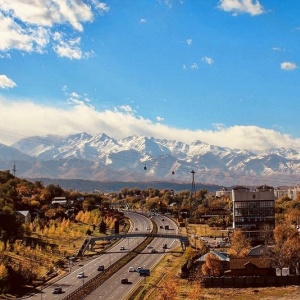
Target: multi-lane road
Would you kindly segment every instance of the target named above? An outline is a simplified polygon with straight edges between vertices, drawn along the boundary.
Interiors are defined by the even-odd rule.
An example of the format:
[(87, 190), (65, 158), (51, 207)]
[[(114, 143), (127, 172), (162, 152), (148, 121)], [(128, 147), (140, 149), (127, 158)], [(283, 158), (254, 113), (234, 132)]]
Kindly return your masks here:
[[(128, 296), (136, 286), (143, 280), (146, 280), (137, 272), (129, 272), (129, 268), (132, 267), (136, 270), (139, 266), (145, 269), (151, 269), (159, 262), (168, 250), (178, 246), (179, 242), (178, 240), (166, 238), (155, 238), (143, 252), (136, 257), (128, 264), (112, 276), (98, 288), (84, 298), (86, 300), (104, 299), (117, 300), (127, 299)], [(178, 229), (176, 223), (170, 219), (162, 216), (155, 216), (151, 218), (158, 226), (158, 233), (169, 234), (178, 234)], [(121, 278), (127, 278), (131, 284), (121, 284)], [(167, 223), (170, 227), (170, 230), (165, 230), (164, 227)], [(168, 249), (164, 251), (163, 244), (167, 244)], [(152, 253), (153, 249), (155, 249), (156, 253)]]
[[(103, 264), (106, 269), (112, 264), (134, 248), (145, 239), (140, 237), (138, 238), (130, 238), (122, 239), (104, 254), (100, 255), (96, 258), (84, 261), (71, 267), (70, 272), (50, 286), (43, 289), (41, 293), (34, 294), (28, 299), (62, 299), (77, 289), (90, 279), (94, 277), (99, 273), (98, 266)], [(130, 262), (130, 266), (128, 264), (108, 279), (97, 289), (85, 297), (85, 299), (126, 299), (126, 296), (134, 287), (142, 279), (137, 272), (129, 272), (129, 266), (137, 267), (150, 268), (154, 266), (164, 255), (162, 245), (167, 242), (168, 248), (178, 245), (174, 239), (155, 238), (146, 250)], [(135, 213), (127, 212), (126, 215), (132, 220), (132, 230), (141, 233), (149, 233), (152, 229), (152, 224), (148, 217)], [(160, 233), (164, 233), (169, 232), (173, 234), (177, 232), (177, 226), (171, 219), (167, 219), (161, 216), (154, 216), (153, 220), (157, 223)], [(52, 291), (56, 286), (61, 286), (63, 291), (61, 294), (53, 294)], [(131, 283), (127, 285), (121, 284), (121, 278), (128, 278)], [(160, 229), (166, 224), (170, 225), (171, 230)], [(84, 272), (85, 278), (76, 278), (80, 272)], [(157, 250), (157, 253), (152, 253), (151, 249)], [(126, 250), (120, 250), (122, 246)]]

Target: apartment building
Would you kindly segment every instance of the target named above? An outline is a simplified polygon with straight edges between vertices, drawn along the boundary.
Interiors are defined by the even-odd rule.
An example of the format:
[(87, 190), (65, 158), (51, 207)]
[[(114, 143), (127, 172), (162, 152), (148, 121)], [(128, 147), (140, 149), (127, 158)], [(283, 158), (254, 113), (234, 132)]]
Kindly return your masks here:
[(264, 240), (268, 237), (271, 237), (275, 226), (275, 203), (274, 188), (265, 185), (257, 187), (253, 192), (249, 188), (242, 186), (237, 186), (232, 189), (233, 213), (233, 230), (242, 229), (248, 237)]

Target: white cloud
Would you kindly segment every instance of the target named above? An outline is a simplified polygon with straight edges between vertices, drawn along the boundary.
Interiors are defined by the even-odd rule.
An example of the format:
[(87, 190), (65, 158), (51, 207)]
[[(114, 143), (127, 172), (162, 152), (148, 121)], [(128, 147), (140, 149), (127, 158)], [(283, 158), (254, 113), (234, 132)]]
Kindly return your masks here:
[(188, 66), (185, 64), (182, 65), (183, 70), (187, 70), (189, 69), (193, 70), (197, 70), (199, 69), (199, 65), (195, 62), (193, 63), (192, 64)]
[(27, 24), (46, 27), (51, 27), (57, 24), (69, 23), (75, 30), (82, 31), (83, 27), (81, 23), (92, 21), (93, 15), (91, 7), (82, 1), (54, 0), (13, 0), (15, 1), (7, 0), (2, 0), (0, 3), (0, 9), (3, 13), (8, 14), (15, 20)]
[(129, 105), (124, 105), (120, 106), (121, 107), (115, 109), (115, 111), (118, 111), (119, 109), (127, 113), (131, 113), (135, 112), (133, 108)]
[(56, 31), (53, 35), (53, 39), (54, 43), (53, 49), (57, 54), (60, 57), (65, 57), (71, 59), (80, 59), (89, 57), (93, 55), (93, 52), (83, 52), (80, 47), (81, 38), (79, 37), (78, 37), (74, 39), (64, 40), (64, 36), (60, 33)]
[[(60, 25), (64, 25), (65, 34), (72, 34), (69, 29), (78, 33), (83, 32), (83, 24), (87, 22), (92, 22), (94, 18), (94, 12), (99, 12), (102, 14), (108, 11), (109, 7), (104, 3), (94, 0), (77, 1), (73, 0), (13, 0), (2, 0), (0, 3), (0, 30), (1, 34), (0, 45), (0, 52), (9, 51), (13, 49), (25, 52), (37, 52), (41, 53), (45, 52), (47, 47), (51, 41), (51, 36), (56, 33), (51, 32)], [(53, 48), (58, 54), (63, 57), (79, 59), (83, 57), (88, 57), (89, 53), (83, 54), (78, 45), (74, 48), (71, 44), (72, 37), (66, 37), (65, 45), (54, 45)]]
[(0, 88), (4, 89), (7, 88), (12, 88), (16, 86), (16, 83), (11, 79), (5, 75), (0, 75)]
[(194, 69), (195, 70), (199, 69), (199, 65), (197, 63), (193, 63), (190, 67), (190, 69)]
[(264, 9), (263, 7), (258, 0), (220, 0), (218, 8), (227, 12), (231, 12), (235, 15), (237, 15), (243, 13), (247, 13), (253, 16), (259, 15), (264, 13)]
[(110, 8), (109, 7), (108, 5), (102, 2), (100, 2), (97, 0), (92, 0), (91, 2), (102, 16), (105, 12), (108, 12)]
[(210, 65), (214, 63), (214, 60), (211, 58), (206, 56), (202, 58), (202, 62), (203, 61)]
[(158, 122), (163, 122), (164, 120), (164, 118), (159, 116), (157, 116), (156, 119)]
[(290, 71), (294, 70), (298, 68), (296, 64), (292, 62), (283, 62), (282, 64), (281, 62), (281, 66), (280, 64), (282, 70)]
[(58, 56), (73, 59), (81, 59), (83, 55), (83, 53), (79, 46), (80, 44), (80, 38), (68, 40), (69, 41), (64, 40), (61, 34), (56, 32), (54, 36), (54, 40), (56, 44), (53, 46), (53, 50), (57, 53)]
[(186, 42), (188, 46), (192, 45), (192, 41), (193, 42), (191, 38), (190, 38), (186, 40)]
[(89, 103), (90, 102), (89, 98), (85, 95), (81, 95), (75, 92), (68, 93), (67, 91), (67, 87), (63, 87), (64, 92), (67, 97), (67, 103), (71, 105), (82, 105), (80, 106), (86, 105), (92, 107)]
[(274, 147), (283, 147), (287, 148), (300, 149), (300, 139), (293, 138), (289, 135), (280, 133), (272, 129), (261, 128), (254, 126), (237, 126), (227, 127), (222, 124), (214, 124), (214, 130), (199, 130), (179, 129), (159, 123), (155, 123), (134, 113), (128, 113), (131, 109), (126, 105), (113, 110), (98, 111), (93, 107), (83, 102), (81, 96), (76, 93), (71, 93), (74, 97), (73, 105), (65, 109), (58, 108), (36, 104), (30, 101), (16, 101), (0, 98), (0, 109), (1, 127), (0, 142), (8, 145), (22, 138), (35, 135), (40, 135), (57, 134), (64, 135), (86, 131), (91, 134), (96, 134), (100, 131), (105, 133), (117, 139), (123, 138), (132, 135), (139, 135), (152, 136), (158, 138), (175, 139), (186, 143), (190, 143), (196, 140), (200, 140), (207, 143), (224, 147), (244, 149), (255, 151), (260, 151)]
[(142, 24), (148, 23), (147, 22), (147, 20), (145, 18), (141, 18), (139, 22)]
[(48, 30), (42, 27), (35, 27), (37, 28), (28, 27), (25, 29), (23, 28), (16, 22), (11, 18), (3, 15), (0, 9), (0, 29), (1, 33), (0, 44), (0, 51), (7, 51), (11, 49), (14, 49), (27, 52), (33, 52), (31, 51), (41, 52), (45, 46), (49, 41), (49, 34)]

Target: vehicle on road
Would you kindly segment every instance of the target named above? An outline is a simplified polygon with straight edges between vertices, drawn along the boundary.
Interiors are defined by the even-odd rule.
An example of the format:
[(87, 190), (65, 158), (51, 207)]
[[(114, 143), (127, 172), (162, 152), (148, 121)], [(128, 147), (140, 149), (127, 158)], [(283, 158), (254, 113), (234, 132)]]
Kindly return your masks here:
[(129, 272), (135, 272), (135, 268), (133, 267), (129, 267)]
[(126, 247), (122, 246), (120, 248), (121, 251), (125, 250), (125, 248)]
[(135, 231), (138, 231), (138, 227), (137, 228), (136, 226)]
[(164, 228), (161, 224), (160, 227), (160, 229), (163, 229)]
[(165, 225), (165, 230), (169, 230), (169, 228), (170, 230), (169, 225)]
[(104, 271), (105, 268), (104, 265), (99, 265), (101, 266), (98, 266), (97, 270), (100, 271)]
[(122, 278), (121, 280), (121, 284), (128, 284), (129, 282), (127, 278)]
[(84, 278), (85, 277), (85, 273), (84, 272), (80, 272), (77, 276), (77, 278)]
[(140, 269), (139, 272), (140, 276), (150, 276), (150, 269)]
[(55, 287), (52, 292), (54, 294), (58, 294), (62, 293), (62, 287), (58, 286), (60, 287)]
[(165, 244), (167, 243), (163, 244), (163, 249), (167, 249), (167, 244)]
[(156, 253), (157, 252), (155, 248), (152, 248), (151, 251), (151, 253)]

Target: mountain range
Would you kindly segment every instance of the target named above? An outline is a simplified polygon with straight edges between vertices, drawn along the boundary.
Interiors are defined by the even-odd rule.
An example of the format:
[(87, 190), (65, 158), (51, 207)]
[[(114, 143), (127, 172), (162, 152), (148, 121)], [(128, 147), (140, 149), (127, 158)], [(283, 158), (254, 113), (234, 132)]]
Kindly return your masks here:
[(298, 151), (292, 149), (278, 148), (273, 148), (258, 154), (247, 150), (233, 149), (208, 144), (198, 140), (188, 144), (184, 143), (179, 140), (158, 139), (144, 136), (130, 136), (117, 140), (103, 133), (92, 135), (85, 133), (78, 133), (66, 137), (49, 135), (45, 136), (34, 136), (22, 139), (10, 146), (0, 144), (0, 169), (13, 170), (19, 177), (28, 178), (82, 179), (107, 182), (112, 181), (120, 181), (125, 182), (140, 181), (144, 182), (151, 181), (192, 182), (191, 181), (224, 186), (241, 185), (255, 185), (268, 184), (274, 186), (287, 185), (291, 186), (298, 185), (300, 169), (300, 155)]

